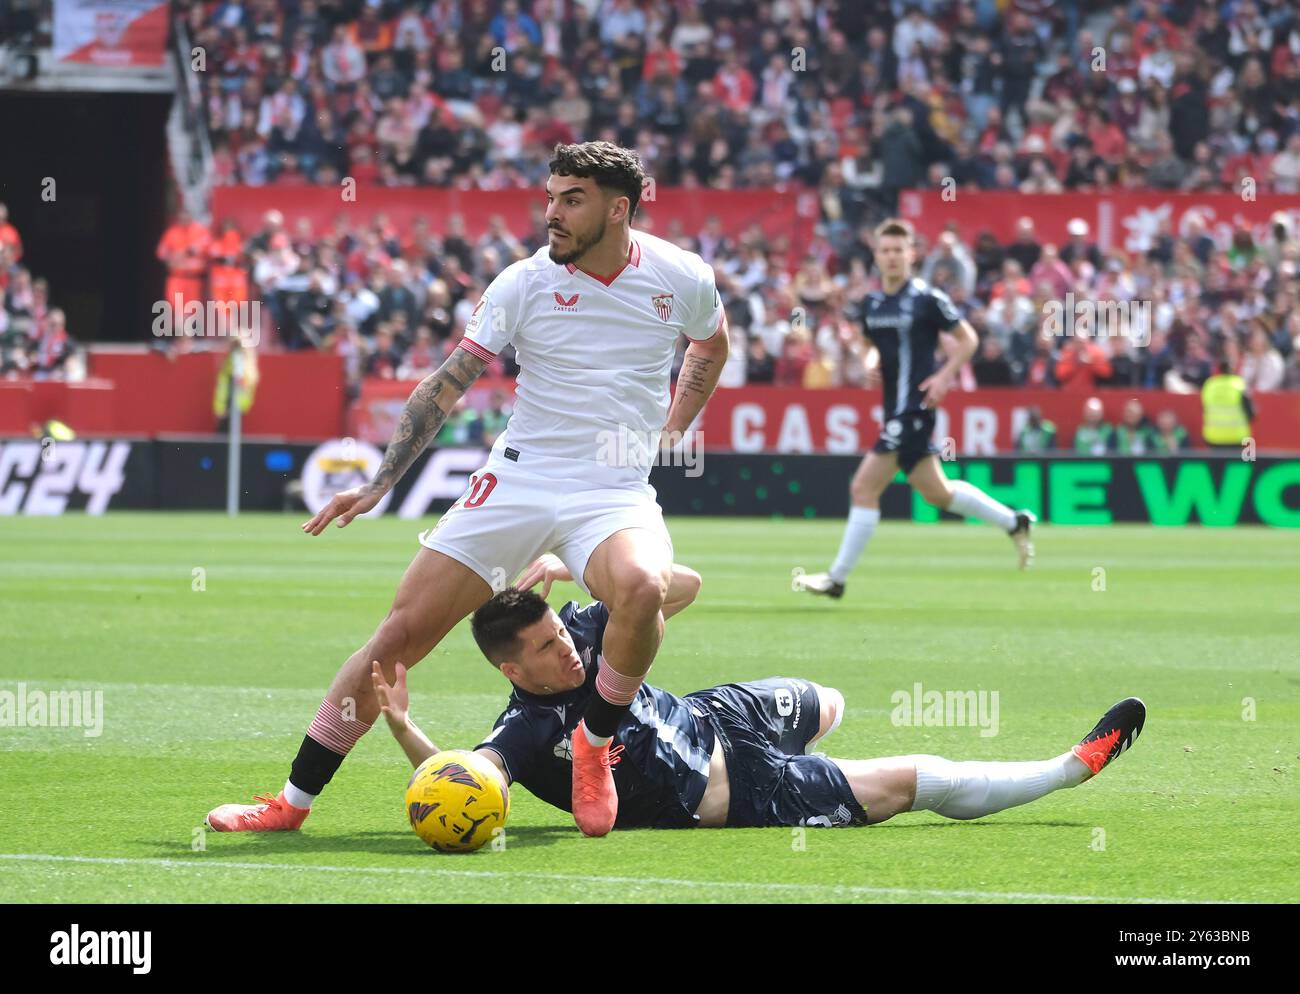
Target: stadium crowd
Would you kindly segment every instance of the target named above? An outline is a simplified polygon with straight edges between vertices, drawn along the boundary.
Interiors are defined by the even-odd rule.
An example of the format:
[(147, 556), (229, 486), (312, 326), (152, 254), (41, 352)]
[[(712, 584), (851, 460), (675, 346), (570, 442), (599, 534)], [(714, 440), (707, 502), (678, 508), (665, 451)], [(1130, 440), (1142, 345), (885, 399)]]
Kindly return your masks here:
[[(719, 270), (738, 347), (724, 382), (827, 386), (858, 381), (844, 348), (854, 307), (872, 286), (869, 226), (894, 206), (898, 190), (955, 179), (959, 186), (1039, 192), (1133, 188), (1230, 189), (1247, 175), (1264, 191), (1300, 191), (1300, 23), (1288, 3), (981, 3), (779, 0), (773, 4), (609, 1), (230, 2), (182, 4), (194, 41), (212, 54), (211, 71), (200, 74), (220, 182), (424, 184), (486, 190), (540, 185), (554, 142), (602, 138), (637, 147), (657, 182), (682, 186), (816, 188), (822, 219), (811, 257), (790, 268), (779, 250), (751, 233), (733, 242), (711, 227), (666, 235), (698, 249)], [(1232, 246), (1216, 246), (1196, 226), (1182, 238), (1165, 231), (1146, 256), (1099, 252), (1082, 220), (1068, 245), (1041, 244), (1031, 225), (1009, 246), (975, 232), (953, 232), (928, 249), (921, 273), (949, 291), (984, 338), (966, 385), (1141, 386), (1193, 391), (1225, 354), (1257, 391), (1297, 386), (1296, 234), (1283, 217), (1271, 242), (1257, 246), (1245, 231)], [(250, 260), (253, 282), (287, 321), (289, 344), (319, 344), (321, 330), (343, 328), (335, 342), (361, 375), (418, 374), (453, 346), (457, 320), (499, 268), (541, 244), (542, 220), (536, 216), (531, 231), (510, 233), (501, 225), (471, 246), (453, 218), (442, 231), (419, 230), (400, 242), (381, 217), (364, 232), (280, 232), (296, 249)], [(1046, 339), (1037, 332), (1046, 305), (1070, 292), (1085, 299), (1151, 300), (1151, 336)], [(396, 260), (376, 275), (357, 252)]]
[[(637, 224), (697, 251), (714, 266), (735, 337), (723, 384), (769, 383), (812, 388), (860, 384), (863, 371), (848, 353), (857, 306), (878, 283), (872, 272), (872, 225), (894, 207), (898, 190), (955, 180), (961, 187), (1037, 192), (1148, 188), (1227, 191), (1249, 176), (1263, 193), (1300, 191), (1300, 23), (1286, 2), (1111, 3), (782, 0), (765, 4), (650, 0), (366, 0), (177, 0), (191, 36), (210, 61), (199, 77), (219, 182), (250, 184), (365, 183), (492, 189), (540, 186), (554, 142), (604, 138), (637, 147), (657, 182), (688, 187), (815, 189), (821, 207), (817, 234), (802, 260), (755, 230), (728, 237), (711, 218), (691, 232), (676, 223), (657, 231), (651, 210)], [(1160, 232), (1149, 252), (1101, 251), (1082, 218), (1062, 245), (1038, 237), (1028, 198), (1015, 240), (1003, 245), (987, 233), (952, 229), (921, 251), (920, 274), (946, 290), (982, 336), (979, 354), (963, 372), (962, 386), (1029, 385), (1091, 393), (1100, 388), (1158, 388), (1191, 393), (1225, 360), (1257, 391), (1300, 388), (1300, 238), (1291, 215), (1279, 214), (1266, 239), (1238, 230), (1230, 244), (1216, 244), (1203, 218)], [(342, 210), (328, 231), (270, 213), (256, 232), (179, 218), (158, 246), (173, 280), (217, 299), (262, 298), (285, 348), (326, 348), (344, 355), (354, 393), (365, 376), (415, 379), (451, 352), (482, 289), (500, 269), (544, 243), (541, 206), (524, 232), (499, 222), (475, 239), (454, 214), (399, 232), (386, 217)], [(1091, 336), (1044, 334), (1044, 314), (1071, 293), (1085, 301), (1148, 301), (1149, 321)], [(496, 372), (516, 371), (507, 350)]]
[(22, 265), (23, 243), (17, 228), (10, 222), (6, 205), (0, 202), (0, 379), (64, 377), (70, 370), (74, 379), (84, 372), (84, 360), (66, 326), (66, 317), (62, 309), (51, 305), (50, 289), (45, 279), (33, 276), (29, 269)]
[(773, 187), (792, 180), (823, 189), (848, 226), (877, 206), (890, 210), (899, 189), (932, 186), (947, 175), (963, 186), (1036, 192), (1121, 188), (1228, 189), (1249, 175), (1262, 191), (1300, 192), (1300, 21), (1290, 0), (1138, 0), (1121, 4), (1095, 0), (915, 0), (531, 0), (180, 0), (194, 44), (208, 54), (204, 108), (224, 183), (336, 183), (342, 176), (389, 185), (423, 184), (485, 189), (538, 186), (555, 142), (602, 138), (637, 148), (662, 186)]

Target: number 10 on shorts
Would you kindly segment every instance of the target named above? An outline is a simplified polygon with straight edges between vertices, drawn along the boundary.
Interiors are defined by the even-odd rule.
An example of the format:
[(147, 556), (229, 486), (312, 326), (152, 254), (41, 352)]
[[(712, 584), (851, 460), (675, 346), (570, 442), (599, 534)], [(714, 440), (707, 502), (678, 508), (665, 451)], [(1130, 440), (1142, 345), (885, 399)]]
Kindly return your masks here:
[(467, 509), (479, 507), (484, 503), (497, 484), (497, 477), (492, 473), (474, 474), (470, 480), (469, 486), (464, 497), (462, 506)]

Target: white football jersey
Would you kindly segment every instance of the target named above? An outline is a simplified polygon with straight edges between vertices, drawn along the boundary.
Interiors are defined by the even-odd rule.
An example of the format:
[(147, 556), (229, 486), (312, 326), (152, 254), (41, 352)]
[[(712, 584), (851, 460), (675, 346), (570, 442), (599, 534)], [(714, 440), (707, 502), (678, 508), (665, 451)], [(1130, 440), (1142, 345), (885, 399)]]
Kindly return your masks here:
[(553, 263), (545, 246), (528, 259), (511, 264), (489, 285), (468, 324), (461, 347), (490, 362), (509, 342), (514, 344), (520, 368), (515, 405), (502, 442), (525, 454), (593, 461), (601, 465), (640, 466), (646, 476), (669, 408), (671, 367), (680, 333), (698, 341), (710, 339), (722, 326), (723, 311), (711, 267), (698, 256), (659, 238), (633, 230), (627, 263), (609, 279), (591, 275), (575, 266)]

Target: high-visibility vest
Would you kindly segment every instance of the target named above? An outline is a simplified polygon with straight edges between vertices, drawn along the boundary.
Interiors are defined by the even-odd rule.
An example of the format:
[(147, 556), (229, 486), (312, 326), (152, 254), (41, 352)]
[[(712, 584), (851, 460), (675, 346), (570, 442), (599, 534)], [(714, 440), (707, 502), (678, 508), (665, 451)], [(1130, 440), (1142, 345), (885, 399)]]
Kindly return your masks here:
[[(252, 406), (258, 378), (254, 360), (245, 355), (242, 359), (242, 373), (236, 388), (236, 398), (241, 414), (246, 414)], [(214, 412), (218, 417), (227, 415), (230, 401), (231, 383), (233, 376), (234, 355), (232, 351), (227, 356), (219, 370), (213, 406)]]
[(1228, 374), (1220, 374), (1208, 378), (1202, 389), (1203, 413), (1203, 436), (1206, 442), (1215, 445), (1228, 445), (1237, 444), (1250, 435), (1250, 425), (1242, 403), (1245, 387), (1244, 380), (1239, 376)]

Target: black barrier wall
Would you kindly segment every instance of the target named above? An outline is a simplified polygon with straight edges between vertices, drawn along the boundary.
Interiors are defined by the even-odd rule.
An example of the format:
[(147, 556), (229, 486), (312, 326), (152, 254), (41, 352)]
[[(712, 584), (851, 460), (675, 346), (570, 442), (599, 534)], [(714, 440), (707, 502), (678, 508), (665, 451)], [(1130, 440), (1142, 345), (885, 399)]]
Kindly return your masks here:
[[(1204, 524), (1222, 526), (1246, 523), (1300, 528), (1300, 458), (1189, 457), (1180, 459), (1080, 458), (1064, 455), (1033, 458), (1007, 457), (972, 458), (943, 463), (950, 476), (964, 478), (1009, 505), (1031, 509), (1047, 522), (1075, 525), (1141, 522), (1163, 525)], [(227, 449), (223, 441), (157, 440), (79, 440), (72, 442), (0, 441), (0, 514), (50, 514), (128, 509), (221, 510), (225, 507)], [(693, 466), (657, 466), (650, 476), (666, 514), (800, 518), (845, 517), (848, 509), (848, 482), (859, 460), (853, 456), (702, 453)], [(316, 446), (249, 443), (241, 451), (241, 509), (296, 511), (319, 506), (334, 493), (369, 479), (383, 457), (378, 448), (344, 439)], [(443, 511), (462, 493), (487, 456), (483, 449), (441, 449), (423, 453), (383, 506), (385, 512), (416, 519)], [(945, 518), (901, 484), (889, 487), (882, 501), (882, 516), (925, 522)]]
[[(1212, 456), (1175, 459), (1099, 458), (1064, 455), (1032, 458), (1012, 456), (962, 459), (942, 464), (950, 478), (963, 478), (1012, 507), (1032, 509), (1042, 520), (1073, 525), (1140, 522), (1164, 525), (1260, 523), (1280, 527), (1300, 527), (1300, 459), (1262, 458), (1253, 461)], [(789, 456), (706, 453), (697, 469), (657, 467), (651, 478), (666, 514), (690, 514), (801, 517), (846, 517), (849, 507), (848, 485), (860, 458), (828, 455)], [(929, 521), (952, 517), (925, 504), (900, 477), (881, 498), (882, 517)]]

